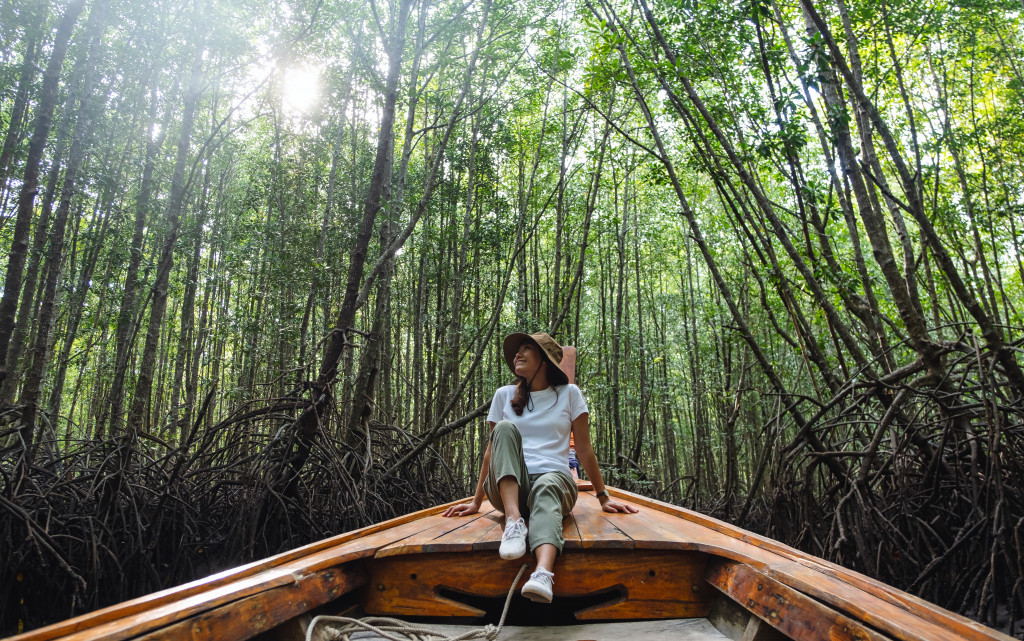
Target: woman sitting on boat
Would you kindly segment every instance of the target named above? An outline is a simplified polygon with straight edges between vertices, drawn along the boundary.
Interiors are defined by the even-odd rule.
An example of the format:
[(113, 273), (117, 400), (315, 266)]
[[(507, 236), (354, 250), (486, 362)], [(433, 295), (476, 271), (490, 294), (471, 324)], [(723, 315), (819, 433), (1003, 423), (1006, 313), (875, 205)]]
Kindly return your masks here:
[[(507, 518), (499, 553), (502, 559), (518, 559), (526, 553), (527, 541), (537, 560), (537, 567), (521, 591), (524, 596), (534, 601), (548, 603), (552, 601), (553, 565), (564, 544), (562, 519), (573, 509), (578, 493), (569, 466), (570, 434), (574, 435), (576, 455), (592, 483), (604, 512), (636, 513), (638, 508), (612, 499), (604, 486), (589, 432), (589, 411), (581, 392), (558, 366), (562, 358), (562, 347), (546, 333), (533, 334), (515, 333), (505, 338), (503, 345), (504, 359), (517, 378), (516, 384), (499, 388), (494, 395), (487, 419), (491, 429), (490, 439), (484, 458), (475, 494), (471, 502), (450, 507), (443, 515), (453, 517), (477, 513), (485, 497)], [(523, 516), (530, 518), (528, 529)]]

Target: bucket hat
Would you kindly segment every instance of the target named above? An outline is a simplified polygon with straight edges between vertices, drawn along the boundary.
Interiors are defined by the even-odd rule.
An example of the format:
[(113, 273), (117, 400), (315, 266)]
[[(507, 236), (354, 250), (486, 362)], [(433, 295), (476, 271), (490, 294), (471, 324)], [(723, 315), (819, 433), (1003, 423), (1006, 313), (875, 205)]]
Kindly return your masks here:
[(513, 333), (507, 336), (503, 342), (503, 352), (504, 358), (511, 371), (515, 374), (514, 359), (521, 345), (525, 342), (531, 342), (540, 348), (550, 362), (557, 368), (561, 363), (563, 351), (561, 346), (549, 334), (541, 332), (533, 334)]

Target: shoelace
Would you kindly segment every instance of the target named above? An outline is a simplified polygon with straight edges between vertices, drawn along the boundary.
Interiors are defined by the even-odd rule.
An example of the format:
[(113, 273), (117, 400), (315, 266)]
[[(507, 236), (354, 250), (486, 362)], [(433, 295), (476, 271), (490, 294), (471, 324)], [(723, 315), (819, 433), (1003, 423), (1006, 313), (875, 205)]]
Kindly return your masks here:
[(544, 583), (550, 588), (553, 586), (553, 580), (554, 574), (552, 573), (541, 570), (537, 570), (531, 574), (530, 579)]
[(523, 519), (519, 519), (507, 524), (502, 536), (502, 540), (506, 540), (513, 537), (525, 533), (526, 529)]

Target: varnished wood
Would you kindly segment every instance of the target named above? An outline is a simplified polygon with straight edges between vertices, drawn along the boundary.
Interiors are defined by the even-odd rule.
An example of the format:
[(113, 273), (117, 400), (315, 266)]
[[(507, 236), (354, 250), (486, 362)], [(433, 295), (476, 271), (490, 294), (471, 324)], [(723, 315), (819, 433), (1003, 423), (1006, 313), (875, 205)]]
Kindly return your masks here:
[[(698, 513), (628, 492), (610, 488), (612, 495), (659, 513), (644, 524), (663, 532), (670, 529), (680, 536), (676, 543), (668, 542), (668, 546), (699, 550), (743, 563), (774, 578), (787, 586), (821, 600), (840, 610), (851, 613), (905, 641), (957, 638), (973, 641), (999, 640), (1010, 641), (1011, 637), (880, 582), (762, 536)], [(644, 547), (641, 540), (634, 536), (637, 547)], [(624, 531), (633, 535), (624, 525)]]
[(485, 529), (483, 524), (480, 525), (481, 531), (480, 535), (471, 548), (475, 551), (490, 550), (495, 551), (499, 549), (501, 539), (504, 528), (504, 516), (498, 511), (487, 517), (492, 523), (490, 527)]
[[(610, 595), (611, 602), (593, 607), (576, 615), (582, 619), (638, 619), (707, 616), (711, 597), (703, 578), (708, 557), (698, 553), (635, 552), (627, 560), (612, 550), (576, 550), (562, 554), (555, 565), (555, 598), (584, 596), (621, 588), (625, 594), (624, 600)], [(466, 605), (438, 596), (438, 592), (446, 589), (491, 598), (504, 597), (524, 560), (503, 561), (492, 552), (467, 554), (404, 555), (376, 558), (366, 566), (370, 579), (363, 591), (363, 608), (370, 614), (409, 616), (471, 616), (481, 614)]]
[(892, 641), (889, 637), (874, 631), (862, 623), (831, 609), (815, 600), (761, 574), (749, 567), (735, 562), (721, 561), (712, 565), (707, 576), (709, 582), (763, 621), (795, 641), (818, 641), (825, 638), (834, 641)]
[[(468, 551), (473, 549), (474, 544), (494, 528), (502, 526), (504, 519), (500, 513), (492, 509), (481, 509), (480, 517), (473, 520), (448, 533), (437, 538), (434, 543), (437, 551)], [(484, 502), (485, 507), (490, 508), (489, 503)]]
[(592, 493), (581, 493), (572, 514), (579, 533), (581, 546), (586, 549), (598, 547), (631, 549), (635, 547), (633, 539), (616, 526), (612, 521), (605, 517), (605, 513), (600, 508), (600, 503)]
[(583, 595), (605, 590), (612, 582), (625, 588), (625, 600), (620, 603), (592, 607), (576, 613), (576, 617), (581, 620), (618, 619), (645, 619), (707, 616), (710, 609), (711, 595), (704, 580), (705, 569), (710, 557), (702, 554), (685, 552), (671, 553), (656, 551), (635, 551), (626, 556), (614, 550), (583, 551), (577, 564), (575, 555), (566, 555), (565, 566), (572, 569), (570, 581), (578, 584)]
[[(656, 527), (651, 514), (644, 512), (638, 514), (606, 513), (601, 512), (600, 517), (606, 520), (612, 527), (621, 532), (633, 542), (633, 547), (640, 549), (665, 549), (674, 550), (695, 549), (693, 542), (671, 528), (662, 528)], [(586, 503), (582, 508), (594, 512), (600, 509)], [(593, 546), (599, 546), (604, 544), (599, 540), (595, 540)]]
[[(221, 586), (211, 591), (166, 603), (146, 611), (88, 627), (63, 637), (62, 641), (84, 641), (101, 638), (105, 641), (117, 641), (144, 634), (216, 609), (226, 604), (285, 586), (301, 583), (309, 576), (318, 572), (338, 568), (350, 562), (367, 556), (373, 552), (381, 539), (379, 533), (366, 538), (350, 541), (248, 578)], [(415, 524), (409, 523), (397, 527), (409, 528)]]
[(282, 624), (299, 615), (333, 600), (355, 588), (365, 584), (366, 576), (353, 565), (320, 571), (304, 577), (294, 583), (226, 604), (222, 606), (139, 637), (137, 641), (174, 641), (190, 639), (229, 639), (236, 641), (248, 639)]
[(422, 529), (414, 534), (384, 546), (376, 552), (376, 556), (389, 556), (398, 554), (425, 553), (445, 551), (449, 552), (472, 549), (472, 543), (463, 543), (464, 535), (454, 534), (486, 516), (494, 510), (481, 511), (477, 513), (466, 517), (442, 517), (431, 527)]
[(568, 550), (578, 549), (582, 548), (581, 538), (580, 533), (574, 518), (571, 513), (563, 519), (563, 529), (562, 534), (564, 541), (563, 551)]

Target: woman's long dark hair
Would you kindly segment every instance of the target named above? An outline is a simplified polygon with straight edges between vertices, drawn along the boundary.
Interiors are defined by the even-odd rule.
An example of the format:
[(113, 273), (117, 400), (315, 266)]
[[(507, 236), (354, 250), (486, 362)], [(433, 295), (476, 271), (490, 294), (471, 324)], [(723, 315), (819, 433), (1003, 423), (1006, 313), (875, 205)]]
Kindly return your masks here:
[[(525, 376), (516, 376), (517, 381), (516, 384), (517, 387), (510, 404), (517, 416), (522, 416), (524, 409), (529, 408), (532, 412), (530, 386)], [(548, 364), (547, 378), (550, 386), (554, 388), (557, 394), (558, 388), (565, 385), (569, 382), (566, 374), (556, 365), (551, 362), (544, 350), (538, 348), (542, 361)]]

